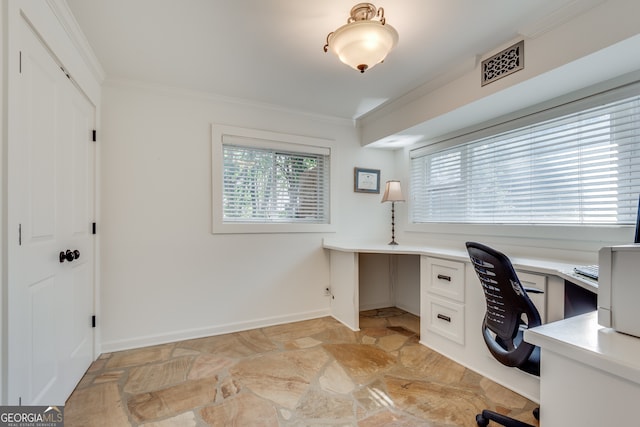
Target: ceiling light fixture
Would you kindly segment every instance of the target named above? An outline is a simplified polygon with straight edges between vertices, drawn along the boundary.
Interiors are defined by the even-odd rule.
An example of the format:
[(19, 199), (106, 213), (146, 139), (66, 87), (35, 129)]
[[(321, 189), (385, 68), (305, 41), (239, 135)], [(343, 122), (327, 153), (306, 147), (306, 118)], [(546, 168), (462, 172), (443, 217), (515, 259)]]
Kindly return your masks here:
[[(347, 24), (328, 34), (324, 49), (325, 53), (330, 50), (337, 55), (342, 62), (363, 73), (377, 64), (383, 61), (389, 52), (398, 43), (398, 33), (394, 28), (386, 23), (383, 7), (377, 9), (372, 3), (359, 3), (351, 9)], [(374, 21), (376, 17), (380, 19)]]

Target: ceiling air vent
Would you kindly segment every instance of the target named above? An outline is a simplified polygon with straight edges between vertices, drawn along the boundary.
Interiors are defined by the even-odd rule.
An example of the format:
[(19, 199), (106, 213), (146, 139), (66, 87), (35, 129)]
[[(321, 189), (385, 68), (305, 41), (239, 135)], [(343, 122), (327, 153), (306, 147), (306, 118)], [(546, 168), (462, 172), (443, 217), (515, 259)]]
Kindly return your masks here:
[(524, 40), (523, 40), (486, 59), (481, 63), (482, 77), (482, 86), (486, 85), (506, 76), (511, 74), (524, 68)]

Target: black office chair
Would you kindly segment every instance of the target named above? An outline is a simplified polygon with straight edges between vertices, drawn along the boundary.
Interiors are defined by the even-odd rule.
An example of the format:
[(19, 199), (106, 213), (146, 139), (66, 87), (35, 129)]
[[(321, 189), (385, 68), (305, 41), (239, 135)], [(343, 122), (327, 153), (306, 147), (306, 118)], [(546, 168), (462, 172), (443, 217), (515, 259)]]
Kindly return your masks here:
[[(539, 377), (540, 369), (540, 348), (523, 340), (523, 329), (540, 325), (541, 319), (537, 309), (529, 298), (526, 292), (541, 293), (540, 290), (523, 288), (508, 257), (493, 249), (479, 243), (467, 242), (466, 246), (472, 263), (483, 288), (486, 302), (486, 312), (482, 326), (482, 331), (485, 342), (493, 356), (504, 365), (517, 368)], [(507, 427), (535, 427), (528, 424), (489, 410), (484, 410), (476, 416), (477, 426), (486, 427), (490, 420)], [(533, 413), (538, 420), (538, 407)]]

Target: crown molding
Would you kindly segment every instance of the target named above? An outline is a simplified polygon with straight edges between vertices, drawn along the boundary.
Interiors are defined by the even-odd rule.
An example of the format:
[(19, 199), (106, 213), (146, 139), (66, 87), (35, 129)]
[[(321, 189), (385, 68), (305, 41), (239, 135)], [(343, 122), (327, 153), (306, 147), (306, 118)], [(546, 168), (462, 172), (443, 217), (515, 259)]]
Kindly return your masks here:
[(183, 98), (188, 98), (235, 105), (243, 107), (274, 111), (280, 112), (292, 115), (301, 116), (316, 121), (354, 128), (356, 120), (303, 111), (274, 104), (267, 103), (241, 98), (226, 96), (206, 91), (189, 89), (137, 80), (120, 78), (108, 78), (103, 82), (103, 87), (120, 88), (130, 89), (159, 94)]
[(106, 75), (104, 70), (82, 30), (77, 22), (66, 1), (67, 0), (46, 0), (46, 2), (58, 20), (67, 35), (77, 50), (82, 59), (98, 83), (102, 83), (105, 79)]

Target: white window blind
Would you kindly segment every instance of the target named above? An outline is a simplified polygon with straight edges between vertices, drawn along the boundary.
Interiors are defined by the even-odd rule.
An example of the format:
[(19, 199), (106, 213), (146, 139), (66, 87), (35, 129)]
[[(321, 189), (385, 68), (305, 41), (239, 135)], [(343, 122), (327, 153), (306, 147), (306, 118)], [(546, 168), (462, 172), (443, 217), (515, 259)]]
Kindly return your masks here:
[(291, 145), (294, 149), (286, 150), (286, 144), (274, 144), (274, 148), (263, 148), (240, 144), (223, 143), (223, 223), (296, 223), (329, 224), (329, 149), (310, 147), (305, 151), (298, 151), (297, 146)]
[(566, 224), (599, 225), (635, 223), (640, 187), (640, 96), (633, 96), (528, 125), (451, 147), (433, 151), (422, 149), (411, 152), (411, 216), (414, 223), (444, 222), (449, 223), (538, 224)]

